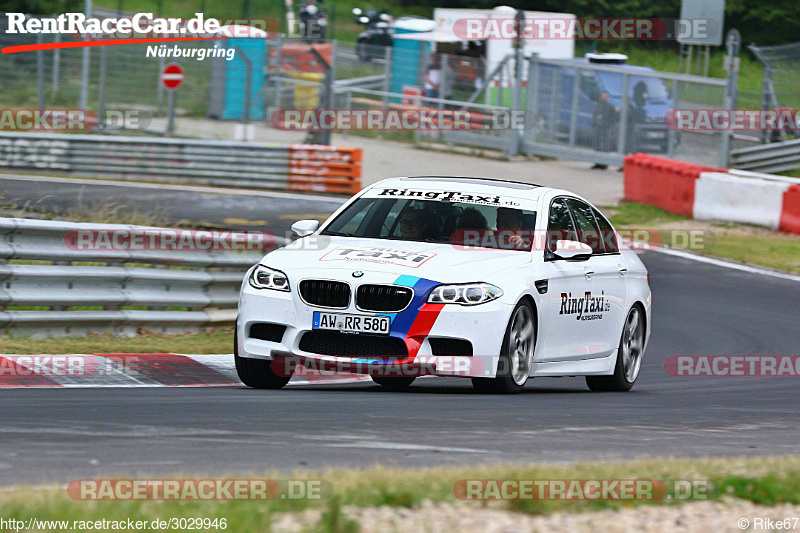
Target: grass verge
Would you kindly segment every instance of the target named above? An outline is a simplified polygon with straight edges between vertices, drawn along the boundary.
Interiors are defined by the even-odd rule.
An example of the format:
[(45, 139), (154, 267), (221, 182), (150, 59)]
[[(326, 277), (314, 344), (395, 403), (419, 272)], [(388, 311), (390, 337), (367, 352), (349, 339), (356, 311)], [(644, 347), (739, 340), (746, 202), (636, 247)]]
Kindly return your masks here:
[[(668, 494), (677, 481), (703, 481), (706, 494), (695, 493), (694, 498), (680, 499), (676, 497), (645, 501), (559, 501), (471, 502), (478, 507), (489, 506), (536, 515), (561, 511), (576, 512), (633, 507), (641, 505), (673, 505), (702, 499), (716, 501), (736, 498), (767, 506), (785, 503), (800, 504), (800, 457), (759, 457), (754, 458), (700, 459), (663, 458), (621, 463), (581, 463), (570, 465), (511, 465), (437, 468), (418, 470), (395, 469), (376, 467), (354, 470), (329, 470), (321, 472), (299, 472), (289, 475), (268, 472), (262, 475), (231, 475), (223, 478), (293, 479), (322, 480), (331, 484), (332, 492), (323, 499), (277, 499), (266, 501), (73, 501), (62, 487), (18, 487), (0, 493), (0, 503), (6, 519), (26, 520), (33, 516), (41, 520), (123, 520), (129, 517), (134, 520), (195, 518), (226, 519), (230, 531), (269, 531), (274, 514), (318, 508), (326, 512), (315, 530), (328, 531), (356, 530), (356, 525), (347, 521), (342, 514), (342, 506), (374, 507), (382, 505), (411, 508), (427, 500), (435, 502), (456, 502), (453, 488), (457, 481), (468, 479), (563, 480), (657, 480), (665, 482)], [(176, 479), (182, 476), (163, 476)]]
[[(605, 209), (614, 225), (620, 230), (637, 229), (660, 230), (664, 243), (675, 248), (681, 248), (703, 255), (712, 256), (794, 273), (800, 273), (800, 236), (741, 224), (719, 223), (694, 220), (667, 212), (652, 206), (636, 203), (625, 203), (618, 207)], [(686, 239), (687, 231), (703, 230), (702, 246), (692, 246)]]
[(73, 337), (38, 339), (14, 336), (0, 339), (1, 346), (0, 353), (7, 354), (46, 354), (129, 353), (169, 353), (208, 354), (231, 353), (233, 348), (233, 326), (229, 329), (196, 334), (174, 335), (165, 335), (143, 332), (135, 337), (128, 338), (109, 335), (97, 335), (85, 337)]

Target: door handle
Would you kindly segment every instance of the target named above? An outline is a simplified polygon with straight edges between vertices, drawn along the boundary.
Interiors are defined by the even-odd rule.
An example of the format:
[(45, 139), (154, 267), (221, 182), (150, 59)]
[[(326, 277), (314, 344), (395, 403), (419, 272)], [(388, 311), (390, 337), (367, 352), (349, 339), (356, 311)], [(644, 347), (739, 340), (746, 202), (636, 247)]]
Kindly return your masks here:
[(628, 271), (628, 270), (626, 267), (622, 266), (619, 267), (619, 272), (621, 276), (626, 276)]
[(594, 270), (588, 267), (586, 267), (585, 270), (584, 269), (586, 279), (591, 279), (595, 272), (594, 271)]

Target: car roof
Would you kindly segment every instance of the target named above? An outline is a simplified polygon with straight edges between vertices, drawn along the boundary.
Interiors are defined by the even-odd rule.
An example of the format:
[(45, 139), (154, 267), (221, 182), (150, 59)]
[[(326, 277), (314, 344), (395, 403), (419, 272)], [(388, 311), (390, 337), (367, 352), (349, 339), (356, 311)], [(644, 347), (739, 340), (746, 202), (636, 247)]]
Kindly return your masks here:
[(614, 67), (618, 67), (627, 70), (634, 70), (652, 72), (656, 70), (652, 67), (639, 65), (634, 65), (626, 63), (621, 64), (599, 63), (594, 63), (590, 62), (585, 58), (564, 58), (558, 60), (560, 61), (578, 63), (589, 65), (610, 66)]
[(390, 178), (402, 181), (425, 182), (452, 183), (470, 184), (487, 186), (492, 187), (500, 187), (521, 190), (530, 190), (543, 187), (541, 185), (525, 183), (515, 181), (481, 177), (451, 176), (406, 176), (408, 177)]

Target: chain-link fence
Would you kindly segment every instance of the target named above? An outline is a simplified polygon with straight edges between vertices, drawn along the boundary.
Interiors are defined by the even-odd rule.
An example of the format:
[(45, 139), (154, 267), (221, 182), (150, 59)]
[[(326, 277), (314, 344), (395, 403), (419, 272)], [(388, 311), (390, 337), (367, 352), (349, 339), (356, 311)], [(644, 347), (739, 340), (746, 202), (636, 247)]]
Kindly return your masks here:
[[(99, 110), (102, 98), (107, 108), (121, 107), (144, 110), (156, 113), (164, 110), (166, 103), (165, 91), (159, 79), (160, 72), (167, 63), (177, 60), (185, 71), (185, 80), (179, 89), (178, 106), (181, 113), (192, 115), (205, 115), (208, 109), (213, 59), (197, 60), (197, 53), (192, 57), (176, 59), (158, 56), (175, 47), (168, 43), (164, 45), (134, 44), (80, 48), (71, 48), (0, 55), (0, 106), (8, 108), (38, 108), (39, 94), (43, 93), (45, 107), (79, 108), (81, 99), (83, 54), (87, 53), (89, 58), (88, 83), (85, 87), (87, 109)], [(53, 42), (60, 36), (49, 34), (34, 35), (5, 33), (6, 20), (0, 22), (0, 45), (5, 46)], [(220, 46), (221, 41), (191, 41), (179, 44), (181, 50), (206, 49)]]
[[(764, 72), (761, 101), (761, 108), (765, 110), (770, 109), (790, 108), (795, 109), (800, 108), (800, 58), (800, 42), (782, 45), (762, 47), (752, 44), (748, 47), (764, 66)], [(786, 139), (787, 132), (772, 132), (771, 136), (764, 132), (761, 141)]]
[[(179, 61), (186, 75), (176, 94), (178, 114), (238, 120), (262, 120), (269, 126), (274, 111), (293, 109), (461, 110), (473, 117), (467, 132), (433, 128), (428, 131), (361, 131), (352, 133), (418, 142), (431, 141), (582, 160), (619, 165), (625, 153), (648, 152), (706, 164), (719, 164), (727, 148), (720, 131), (678, 131), (668, 128), (664, 118), (673, 109), (723, 109), (731, 103), (725, 100), (727, 80), (660, 72), (645, 67), (588, 63), (585, 59), (563, 60), (523, 59), (519, 70), (513, 55), (491, 65), (479, 53), (452, 43), (450, 53), (432, 53), (430, 44), (412, 41), (408, 48), (372, 45), (365, 43), (311, 42), (283, 37), (275, 39), (219, 40), (60, 49), (0, 56), (0, 107), (11, 108), (42, 107), (78, 108), (85, 92), (86, 107), (100, 112), (116, 108), (141, 110), (163, 115), (168, 99), (158, 76), (168, 62)], [(769, 63), (777, 104), (791, 104), (796, 94), (798, 45), (758, 50)], [(6, 21), (0, 21), (0, 46), (52, 41), (53, 35), (21, 35), (4, 33)], [(224, 56), (198, 60), (195, 51), (236, 48), (236, 56), (228, 62)], [(522, 121), (504, 120), (512, 111), (524, 114)], [(83, 76), (84, 54), (88, 54), (88, 76)], [(180, 50), (177, 60), (166, 52)]]
[(527, 124), (523, 140), (523, 149), (525, 153), (586, 160), (602, 164), (621, 164), (623, 155), (638, 152), (651, 153), (704, 164), (720, 164), (722, 131), (680, 131), (670, 128), (665, 118), (673, 110), (724, 109), (727, 80), (661, 72), (642, 67), (590, 63), (582, 60), (536, 60), (531, 62), (527, 87), (527, 109), (535, 123)]

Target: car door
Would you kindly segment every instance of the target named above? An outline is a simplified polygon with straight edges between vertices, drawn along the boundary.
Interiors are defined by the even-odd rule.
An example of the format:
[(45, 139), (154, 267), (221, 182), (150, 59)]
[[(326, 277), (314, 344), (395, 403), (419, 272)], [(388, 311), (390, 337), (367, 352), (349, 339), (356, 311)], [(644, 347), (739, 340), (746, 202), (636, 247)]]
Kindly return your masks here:
[(539, 338), (540, 348), (537, 352), (537, 361), (562, 361), (592, 357), (591, 348), (598, 343), (592, 336), (592, 322), (579, 320), (579, 299), (584, 297), (586, 292), (592, 292), (594, 287), (592, 276), (586, 273), (592, 269), (592, 259), (581, 261), (571, 261), (555, 258), (547, 251), (554, 252), (557, 240), (578, 240), (578, 234), (575, 223), (565, 196), (557, 196), (550, 201), (549, 207), (543, 268), (546, 276), (547, 290), (540, 299), (543, 322)]
[(591, 282), (587, 286), (588, 294), (584, 294), (584, 310), (579, 316), (580, 320), (587, 323), (586, 331), (592, 343), (588, 351), (596, 356), (605, 356), (610, 354), (618, 347), (622, 325), (625, 316), (627, 297), (627, 269), (622, 265), (616, 239), (610, 224), (599, 212), (587, 203), (577, 198), (569, 198), (567, 201), (577, 228), (579, 241), (592, 247), (593, 253), (588, 263), (587, 275), (591, 276)]

